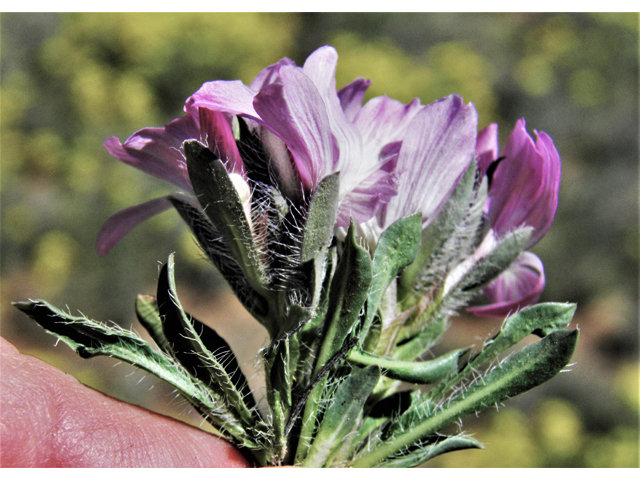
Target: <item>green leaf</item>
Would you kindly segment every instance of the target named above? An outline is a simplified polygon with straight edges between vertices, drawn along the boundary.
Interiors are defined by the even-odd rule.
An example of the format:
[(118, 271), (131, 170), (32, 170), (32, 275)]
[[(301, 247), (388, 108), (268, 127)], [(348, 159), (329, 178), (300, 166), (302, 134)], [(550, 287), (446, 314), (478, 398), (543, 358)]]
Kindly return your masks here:
[(500, 354), (518, 343), (530, 334), (536, 334), (544, 336), (556, 331), (567, 328), (571, 322), (576, 309), (576, 305), (567, 303), (543, 303), (528, 307), (508, 317), (504, 322), (500, 332), (484, 347), (483, 351), (469, 361), (465, 368), (461, 370), (457, 376), (438, 386), (432, 392), (433, 397), (461, 379), (473, 370), (479, 368), (485, 363), (494, 359)]
[(362, 410), (367, 399), (380, 378), (380, 369), (376, 367), (368, 367), (352, 373), (342, 382), (338, 388), (333, 401), (326, 411), (321, 424), (305, 460), (302, 466), (309, 467), (322, 467), (340, 447), (347, 436), (354, 431), (362, 414)]
[(139, 295), (136, 299), (135, 306), (136, 314), (139, 321), (148, 332), (151, 337), (161, 350), (169, 354), (171, 351), (169, 343), (162, 329), (162, 322), (155, 297), (148, 295)]
[(439, 316), (437, 317), (427, 317), (427, 323), (419, 319), (415, 323), (416, 327), (420, 329), (416, 332), (408, 332), (413, 335), (406, 338), (401, 337), (403, 330), (398, 338), (404, 340), (402, 343), (398, 344), (392, 354), (395, 359), (407, 361), (412, 360), (420, 356), (436, 343), (445, 331), (447, 326), (447, 316)]
[[(216, 353), (224, 356), (223, 362), (206, 347), (200, 335), (203, 331), (214, 349), (222, 345), (223, 339), (216, 340), (210, 329), (206, 331), (200, 322), (198, 332), (192, 318), (183, 310), (176, 293), (174, 275), (174, 258), (171, 254), (167, 263), (162, 268), (158, 282), (157, 301), (162, 323), (163, 332), (169, 341), (171, 350), (175, 358), (198, 379), (222, 395), (228, 403), (230, 407), (249, 428), (258, 420), (245, 402), (243, 392), (249, 391), (242, 388), (238, 389), (232, 379), (233, 375), (228, 372), (223, 365), (230, 361), (238, 365), (230, 349)], [(238, 381), (246, 383), (243, 375)]]
[(396, 455), (401, 451), (463, 417), (504, 401), (539, 385), (553, 377), (568, 364), (574, 352), (578, 336), (578, 330), (559, 330), (548, 335), (541, 340), (527, 347), (503, 361), (499, 365), (466, 389), (451, 401), (437, 406), (427, 395), (424, 402), (412, 407), (403, 414), (393, 426), (397, 430), (390, 432), (388, 441), (377, 448), (359, 458), (352, 466), (357, 467), (373, 467)]
[(454, 451), (469, 449), (484, 449), (483, 444), (469, 436), (455, 436), (453, 437), (448, 437), (436, 443), (421, 446), (403, 455), (385, 461), (377, 466), (381, 468), (409, 468), (418, 466), (427, 461), (437, 456)]
[(266, 287), (266, 271), (254, 244), (251, 226), (244, 210), (243, 205), (224, 165), (209, 149), (196, 140), (184, 141), (183, 146), (187, 160), (187, 166), (190, 180), (197, 197), (205, 212), (221, 236), (225, 244), (229, 248), (247, 280), (253, 289), (263, 296), (269, 296), (270, 293)]
[(413, 262), (420, 243), (422, 223), (420, 214), (415, 214), (410, 216), (399, 219), (383, 232), (376, 247), (372, 264), (372, 280), (367, 303), (367, 316), (363, 325), (361, 337), (361, 347), (362, 347), (374, 318), (379, 308), (384, 295), (391, 283), (402, 269)]
[(267, 317), (269, 311), (269, 306), (267, 300), (249, 285), (238, 262), (216, 228), (206, 215), (197, 207), (185, 200), (176, 196), (170, 196), (169, 199), (182, 218), (189, 226), (191, 230), (203, 251), (212, 262), (227, 282), (236, 296), (249, 312), (262, 324), (266, 327), (270, 324)]
[(339, 171), (324, 178), (317, 186), (311, 198), (307, 213), (307, 219), (305, 224), (301, 252), (301, 261), (304, 263), (315, 258), (320, 251), (326, 249), (330, 244), (333, 237), (334, 228), (339, 200), (339, 189), (340, 185), (339, 176)]
[(432, 384), (439, 381), (448, 376), (457, 373), (458, 369), (459, 357), (468, 350), (455, 350), (433, 360), (414, 362), (402, 361), (378, 356), (359, 350), (353, 349), (348, 356), (348, 360), (354, 363), (365, 366), (379, 366), (382, 370), (382, 374), (387, 377), (397, 380), (418, 384)]
[(65, 343), (84, 359), (102, 355), (116, 358), (147, 371), (168, 383), (190, 402), (207, 418), (222, 431), (237, 438), (248, 439), (244, 428), (228, 411), (220, 396), (207, 389), (205, 384), (194, 378), (181, 366), (165, 355), (155, 351), (148, 343), (130, 331), (122, 329), (116, 325), (108, 326), (84, 317), (76, 317), (62, 311), (42, 300), (25, 302), (17, 302), (13, 305), (34, 320), (46, 330)]

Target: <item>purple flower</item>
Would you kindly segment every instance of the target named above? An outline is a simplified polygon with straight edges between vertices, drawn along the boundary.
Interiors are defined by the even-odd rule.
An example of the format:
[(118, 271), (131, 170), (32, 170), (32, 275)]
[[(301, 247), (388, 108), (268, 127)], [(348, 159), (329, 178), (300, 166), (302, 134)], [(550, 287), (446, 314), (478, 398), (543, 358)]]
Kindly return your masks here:
[[(524, 119), (519, 119), (507, 140), (501, 153), (502, 160), (497, 160), (498, 141), (496, 124), (491, 125), (479, 134), (476, 151), (480, 173), (486, 173), (494, 161), (498, 161), (493, 177), (485, 210), (491, 227), (490, 234), (498, 238), (519, 227), (528, 226), (534, 229), (526, 249), (532, 247), (544, 236), (550, 227), (557, 210), (561, 163), (560, 158), (551, 138), (545, 133), (535, 131), (537, 138), (535, 143), (527, 132)], [(503, 316), (537, 301), (545, 285), (544, 269), (540, 258), (529, 252), (523, 252), (510, 267), (485, 288), (482, 292), (490, 304), (482, 306), (467, 309), (480, 316)]]
[[(151, 175), (173, 184), (189, 194), (193, 195), (185, 160), (181, 148), (184, 141), (188, 139), (197, 139), (208, 145), (213, 152), (226, 162), (227, 168), (230, 172), (240, 175), (244, 174), (244, 167), (235, 142), (228, 118), (220, 113), (202, 109), (195, 115), (190, 114), (172, 121), (163, 128), (147, 128), (137, 131), (122, 144), (116, 137), (110, 137), (104, 142), (104, 146), (111, 155), (125, 163)], [(106, 256), (113, 246), (137, 224), (170, 208), (172, 204), (167, 197), (161, 197), (123, 210), (110, 217), (100, 230), (96, 243), (96, 252), (101, 256)]]
[(277, 169), (286, 173), (283, 177), (289, 180), (290, 188), (302, 188), (304, 194), (312, 192), (319, 182), (331, 173), (340, 172), (340, 202), (336, 226), (347, 226), (352, 216), (357, 224), (368, 220), (397, 193), (398, 185), (395, 171), (398, 159), (398, 148), (413, 117), (423, 108), (417, 100), (406, 106), (386, 97), (378, 97), (361, 106), (365, 91), (370, 82), (359, 78), (339, 91), (335, 88), (335, 73), (337, 62), (337, 51), (326, 45), (311, 54), (302, 67), (297, 67), (290, 60), (285, 59), (266, 69), (247, 87), (239, 81), (215, 81), (206, 83), (186, 101), (186, 111), (191, 112), (200, 107), (241, 116), (270, 141), (272, 162)]
[[(277, 180), (279, 190), (290, 200), (308, 198), (320, 181), (334, 172), (340, 172), (340, 193), (336, 227), (347, 227), (351, 217), (358, 224), (370, 223), (377, 234), (401, 217), (422, 211), (424, 225), (428, 224), (440, 210), (473, 157), (477, 128), (477, 114), (472, 104), (464, 106), (460, 97), (453, 95), (424, 106), (416, 99), (407, 105), (384, 96), (375, 98), (363, 105), (363, 98), (370, 81), (358, 78), (337, 92), (335, 85), (337, 51), (326, 45), (312, 53), (301, 68), (286, 58), (260, 72), (248, 87), (238, 80), (207, 82), (185, 102), (185, 117), (174, 120), (163, 128), (149, 128), (138, 131), (122, 144), (113, 136), (104, 145), (114, 157), (145, 172), (167, 181), (193, 195), (181, 146), (184, 140), (196, 139), (207, 145), (225, 164), (229, 172), (246, 179), (245, 167), (232, 132), (233, 116), (241, 116), (248, 128), (260, 141), (266, 153), (269, 171)], [(98, 236), (97, 252), (104, 256), (137, 223), (170, 207), (169, 200), (162, 198), (128, 209), (109, 219)]]

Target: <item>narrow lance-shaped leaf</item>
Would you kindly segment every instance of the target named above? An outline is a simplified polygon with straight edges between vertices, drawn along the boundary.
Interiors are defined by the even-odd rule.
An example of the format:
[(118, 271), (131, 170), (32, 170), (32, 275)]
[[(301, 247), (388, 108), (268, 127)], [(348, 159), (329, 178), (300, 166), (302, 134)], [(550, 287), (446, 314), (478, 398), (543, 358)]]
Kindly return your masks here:
[(501, 273), (508, 268), (524, 249), (529, 241), (533, 231), (532, 227), (521, 227), (505, 235), (491, 251), (471, 267), (457, 283), (451, 288), (458, 288), (464, 291), (468, 291), (478, 289), (485, 285), (495, 278)]
[(560, 303), (544, 303), (528, 307), (508, 317), (505, 321), (500, 331), (484, 348), (478, 355), (471, 359), (458, 375), (439, 385), (431, 393), (433, 397), (460, 380), (474, 369), (479, 368), (483, 364), (494, 359), (500, 354), (518, 343), (530, 334), (537, 334), (542, 337), (556, 331), (567, 328), (571, 322), (576, 309), (576, 304)]
[[(190, 317), (184, 312), (177, 297), (173, 272), (174, 262), (172, 253), (167, 263), (163, 266), (158, 282), (157, 301), (165, 337), (169, 340), (172, 352), (176, 359), (199, 379), (224, 396), (229, 405), (249, 428), (257, 420), (251, 412), (243, 397), (242, 393), (237, 389), (231, 377), (217, 357), (205, 346)], [(233, 354), (230, 349), (224, 354), (230, 358)], [(240, 381), (244, 382), (243, 377)]]
[[(534, 344), (528, 346), (507, 359), (451, 401), (440, 407), (434, 408), (434, 403), (425, 396), (425, 407), (429, 412), (422, 415), (415, 415), (421, 407), (420, 403), (406, 411), (391, 428), (403, 428), (395, 433), (391, 430), (388, 441), (372, 451), (361, 456), (352, 466), (357, 467), (371, 467), (376, 466), (401, 451), (463, 417), (504, 401), (539, 385), (553, 377), (568, 364), (574, 352), (578, 336), (578, 330), (560, 330), (550, 334)], [(416, 418), (416, 422), (408, 425), (404, 417)]]
[(225, 279), (239, 300), (258, 321), (268, 328), (269, 324), (267, 316), (269, 309), (267, 300), (251, 288), (236, 259), (216, 228), (206, 215), (198, 208), (185, 199), (170, 195), (169, 199), (182, 218), (189, 226), (196, 239), (204, 252)]
[(484, 449), (483, 444), (471, 437), (460, 435), (461, 436), (447, 437), (435, 443), (420, 447), (403, 455), (383, 462), (377, 467), (384, 468), (408, 468), (415, 467), (435, 457), (447, 453), (467, 449)]
[[(325, 319), (324, 331), (321, 337), (322, 341), (313, 372), (314, 377), (318, 374), (332, 357), (341, 350), (345, 341), (356, 326), (368, 294), (372, 276), (370, 254), (357, 244), (355, 237), (355, 226), (352, 222), (345, 238), (344, 249), (340, 257), (329, 291), (329, 303)], [(311, 391), (303, 413), (302, 424), (296, 456), (296, 462), (302, 461), (305, 457), (316, 426), (315, 420), (326, 383), (325, 378)]]
[(446, 377), (456, 373), (459, 366), (459, 357), (464, 354), (467, 350), (455, 350), (433, 360), (412, 362), (406, 361), (402, 361), (375, 355), (359, 350), (353, 349), (348, 356), (348, 360), (354, 363), (365, 366), (379, 366), (382, 370), (383, 375), (390, 378), (407, 382), (419, 384), (432, 384), (441, 380)]
[(345, 437), (353, 432), (362, 414), (362, 410), (367, 399), (373, 390), (380, 377), (380, 371), (378, 367), (372, 366), (355, 372), (348, 376), (339, 386), (332, 403), (324, 414), (323, 420), (303, 465), (307, 467), (322, 467), (339, 448), (346, 439)]
[(433, 257), (437, 255), (458, 224), (462, 221), (469, 210), (469, 206), (473, 198), (476, 169), (476, 163), (474, 159), (458, 183), (444, 207), (429, 226), (422, 231), (420, 245), (415, 260), (403, 270), (399, 284), (399, 294), (401, 298), (411, 293), (419, 276), (432, 262)]
[(155, 297), (148, 295), (139, 295), (136, 299), (135, 306), (136, 314), (139, 321), (148, 332), (151, 337), (161, 350), (166, 353), (171, 354), (171, 348), (162, 328), (162, 323), (159, 311)]
[(247, 440), (245, 431), (236, 419), (228, 411), (221, 398), (207, 389), (203, 383), (193, 377), (181, 366), (166, 356), (153, 350), (151, 346), (135, 334), (116, 326), (108, 326), (84, 317), (74, 317), (42, 300), (25, 302), (17, 302), (13, 304), (38, 323), (46, 330), (64, 342), (84, 359), (96, 356), (107, 356), (119, 359), (149, 372), (171, 385), (219, 428), (238, 439), (243, 439), (251, 445), (256, 446)]
[(352, 331), (357, 323), (368, 294), (372, 279), (372, 271), (371, 260), (368, 252), (358, 245), (355, 238), (355, 226), (352, 222), (344, 242), (344, 250), (340, 258), (330, 289), (329, 304), (323, 341), (315, 367), (315, 374), (319, 371), (327, 360), (333, 356), (343, 345), (347, 337)]
[(253, 236), (250, 224), (236, 189), (223, 163), (206, 147), (197, 141), (190, 140), (184, 142), (183, 146), (187, 160), (188, 173), (196, 195), (205, 212), (220, 234), (236, 260), (248, 282), (256, 292), (266, 297), (270, 295), (265, 278), (266, 273), (253, 241)]

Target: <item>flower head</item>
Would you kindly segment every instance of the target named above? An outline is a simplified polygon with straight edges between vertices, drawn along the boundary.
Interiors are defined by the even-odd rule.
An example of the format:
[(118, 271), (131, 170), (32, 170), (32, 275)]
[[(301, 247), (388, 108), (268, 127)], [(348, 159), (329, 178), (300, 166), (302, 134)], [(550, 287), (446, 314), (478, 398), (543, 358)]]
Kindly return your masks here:
[[(335, 227), (347, 227), (352, 217), (357, 225), (369, 222), (376, 234), (403, 216), (421, 211), (425, 226), (435, 217), (472, 159), (477, 129), (477, 114), (472, 104), (463, 105), (461, 97), (452, 95), (424, 107), (417, 98), (407, 106), (385, 96), (374, 98), (363, 105), (363, 98), (370, 81), (358, 78), (337, 92), (335, 86), (337, 51), (326, 45), (312, 53), (301, 68), (286, 58), (266, 68), (247, 87), (240, 80), (207, 82), (185, 102), (185, 116), (172, 121), (163, 128), (146, 128), (135, 133), (122, 144), (113, 136), (104, 145), (114, 157), (145, 172), (167, 181), (193, 195), (181, 145), (185, 140), (198, 139), (224, 162), (228, 171), (246, 179), (253, 179), (253, 184), (272, 183), (286, 198), (299, 203), (310, 196), (321, 180), (339, 171), (339, 203)], [(107, 222), (98, 236), (97, 251), (104, 256), (136, 223), (170, 207), (169, 200), (157, 199), (119, 213)], [(243, 150), (236, 131), (239, 123), (263, 150), (261, 159), (251, 159), (250, 149)], [(253, 169), (265, 172), (257, 181)]]

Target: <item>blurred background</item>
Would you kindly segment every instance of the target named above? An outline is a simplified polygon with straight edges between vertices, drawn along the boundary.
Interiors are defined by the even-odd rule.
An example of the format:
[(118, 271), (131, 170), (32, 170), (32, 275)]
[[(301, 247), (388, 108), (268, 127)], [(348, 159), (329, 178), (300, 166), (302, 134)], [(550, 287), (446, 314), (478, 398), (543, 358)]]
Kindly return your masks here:
[[(498, 414), (493, 409), (463, 422), (488, 449), (447, 454), (427, 464), (433, 467), (638, 467), (638, 119), (638, 14), (439, 14), (14, 14), (1, 15), (1, 335), (21, 349), (73, 374), (84, 383), (113, 396), (198, 425), (200, 421), (174, 393), (151, 376), (105, 357), (83, 361), (62, 344), (54, 348), (55, 340), (11, 306), (10, 301), (40, 298), (100, 321), (113, 321), (144, 334), (136, 323), (133, 305), (137, 293), (154, 294), (159, 267), (171, 252), (176, 251), (178, 292), (184, 308), (216, 328), (237, 349), (254, 388), (261, 390), (255, 353), (265, 345), (265, 332), (240, 308), (218, 275), (203, 258), (174, 210), (139, 225), (104, 259), (94, 253), (95, 236), (105, 220), (119, 209), (172, 192), (171, 186), (111, 159), (101, 143), (114, 134), (122, 141), (139, 128), (162, 125), (181, 115), (184, 100), (207, 80), (239, 78), (248, 84), (261, 69), (287, 55), (299, 64), (317, 47), (331, 43), (340, 53), (336, 82), (339, 88), (359, 75), (373, 80), (367, 98), (384, 94), (407, 103), (418, 96), (424, 104), (454, 92), (477, 105), (481, 127), (498, 121), (503, 142), (518, 118), (525, 117), (529, 131), (542, 130), (552, 135), (563, 161), (560, 203), (555, 223), (544, 239), (532, 249), (545, 263), (547, 286), (541, 300), (578, 302), (574, 325), (580, 328), (581, 336), (571, 373), (563, 373), (543, 386), (505, 403)], [(476, 343), (498, 329), (501, 322), (460, 316), (447, 333), (446, 344), (460, 346)]]

